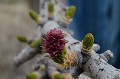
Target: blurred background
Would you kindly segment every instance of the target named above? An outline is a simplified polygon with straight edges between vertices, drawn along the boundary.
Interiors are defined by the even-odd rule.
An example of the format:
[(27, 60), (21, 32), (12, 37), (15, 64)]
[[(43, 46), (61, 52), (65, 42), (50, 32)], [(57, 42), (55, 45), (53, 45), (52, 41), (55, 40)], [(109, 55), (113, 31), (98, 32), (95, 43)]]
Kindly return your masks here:
[(95, 38), (95, 43), (99, 44), (101, 47), (100, 51), (98, 51), (98, 53), (102, 53), (107, 50), (109, 49), (110, 50), (114, 53), (114, 58), (113, 58), (108, 62), (117, 68), (120, 68), (120, 40), (119, 42), (120, 36), (120, 0), (67, 0), (66, 4), (67, 3), (69, 5), (75, 5), (77, 7), (77, 11), (73, 21), (70, 26), (69, 28), (74, 30), (75, 34), (74, 37), (79, 40), (82, 40), (87, 33), (89, 32), (93, 34)]
[[(32, 20), (31, 19), (28, 14), (28, 13), (30, 9), (29, 2), (24, 0), (0, 0), (0, 79), (25, 79), (25, 75), (26, 73), (31, 71), (31, 66), (35, 63), (34, 59), (28, 62), (27, 62), (24, 64), (19, 68), (15, 68), (15, 66), (13, 64), (13, 57), (18, 54), (21, 50), (23, 48), (27, 45), (25, 44), (23, 44), (19, 42), (16, 38), (17, 35), (23, 35), (28, 37), (33, 36), (36, 32), (36, 23)], [(33, 1), (35, 0), (31, 0), (29, 1)]]
[[(24, 64), (19, 68), (15, 68), (13, 65), (13, 63), (12, 58), (20, 52), (20, 50), (26, 46), (26, 44), (23, 44), (19, 42), (16, 38), (17, 35), (23, 35), (28, 37), (31, 36), (35, 35), (36, 31), (36, 23), (30, 19), (29, 15), (28, 14), (29, 10), (32, 9), (39, 13), (39, 0), (0, 0), (0, 61), (1, 59), (0, 66), (0, 79), (25, 79), (25, 75), (26, 73), (31, 71), (31, 67), (35, 62), (35, 58)], [(77, 9), (73, 22), (70, 24), (69, 29), (73, 29), (75, 33), (73, 37), (79, 40), (82, 40), (87, 33), (90, 32), (95, 36), (95, 43), (100, 44), (101, 48), (101, 50), (97, 53), (102, 53), (108, 49), (109, 49), (114, 53), (114, 57), (109, 63), (113, 65), (117, 68), (120, 68), (120, 61), (119, 63), (120, 57), (120, 40), (119, 42), (120, 36), (120, 0), (65, 0), (67, 1), (61, 0), (62, 1), (68, 5), (75, 5)]]

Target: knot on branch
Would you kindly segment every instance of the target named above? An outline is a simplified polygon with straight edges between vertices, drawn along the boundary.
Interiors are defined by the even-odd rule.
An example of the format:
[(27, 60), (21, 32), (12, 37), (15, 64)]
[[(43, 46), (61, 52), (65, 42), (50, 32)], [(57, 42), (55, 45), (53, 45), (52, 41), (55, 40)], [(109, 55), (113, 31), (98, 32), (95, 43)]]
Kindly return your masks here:
[(107, 61), (113, 57), (113, 53), (109, 50), (105, 51), (102, 55), (101, 53), (100, 55), (105, 61)]

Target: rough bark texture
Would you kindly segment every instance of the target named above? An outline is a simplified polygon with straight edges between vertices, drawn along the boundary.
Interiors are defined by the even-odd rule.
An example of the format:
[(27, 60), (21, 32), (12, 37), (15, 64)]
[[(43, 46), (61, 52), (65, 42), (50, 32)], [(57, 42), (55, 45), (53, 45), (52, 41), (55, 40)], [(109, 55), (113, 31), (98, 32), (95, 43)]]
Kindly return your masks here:
[[(115, 68), (109, 64), (107, 63), (108, 59), (110, 59), (112, 57), (112, 53), (111, 51), (107, 51), (104, 53), (100, 55), (95, 52), (96, 51), (99, 49), (99, 45), (96, 46), (96, 43), (93, 47), (94, 51), (93, 49), (90, 53), (89, 51), (89, 57), (86, 56), (88, 55), (85, 56), (81, 54), (80, 53), (81, 53), (81, 49), (82, 45), (80, 41), (79, 43), (79, 41), (74, 39), (71, 35), (65, 32), (67, 34), (66, 36), (66, 40), (69, 42), (65, 45), (68, 46), (69, 49), (77, 52), (78, 54), (79, 52), (78, 56), (79, 58), (78, 62), (79, 61), (78, 65), (83, 68), (85, 72), (88, 72), (93, 79), (119, 79), (120, 77), (120, 70)], [(60, 27), (59, 28), (57, 24), (52, 21), (49, 21), (43, 28), (42, 30), (45, 32), (42, 34), (45, 34), (50, 31), (50, 29), (57, 28), (59, 29)], [(50, 28), (46, 28), (49, 27), (50, 26), (52, 27), (49, 29)], [(44, 30), (45, 29), (47, 30)]]
[[(59, 69), (51, 59), (46, 60), (48, 61), (43, 61), (47, 63), (46, 64), (44, 63), (46, 65), (47, 69), (47, 74), (51, 79), (52, 77), (52, 73), (58, 71), (59, 73), (59, 71), (63, 73), (66, 72), (70, 72), (75, 79), (79, 77), (81, 79), (112, 79), (120, 79), (120, 69), (116, 69), (116, 68), (107, 63), (108, 60), (113, 57), (113, 56), (112, 52), (108, 50), (102, 54), (98, 54), (96, 53), (100, 48), (101, 47), (97, 44), (94, 44), (91, 50), (86, 55), (86, 53), (82, 51), (82, 42), (79, 41), (73, 38), (71, 32), (67, 30), (66, 31), (67, 24), (64, 24), (64, 22), (61, 22), (63, 20), (59, 20), (60, 22), (58, 22), (58, 18), (57, 19), (49, 20), (48, 21), (47, 11), (43, 10), (43, 11), (41, 10), (42, 14), (41, 12), (42, 17), (46, 16), (42, 22), (45, 22), (45, 24), (41, 24), (44, 26), (40, 26), (40, 30), (38, 30), (38, 37), (41, 36), (41, 38), (47, 34), (50, 30), (56, 28), (62, 30), (65, 34), (66, 35), (65, 38), (68, 42), (66, 43), (66, 47), (70, 50), (75, 52), (77, 60), (75, 60), (75, 65), (63, 70), (59, 70)], [(27, 48), (23, 49), (19, 55), (15, 57), (15, 64), (18, 66), (24, 62), (28, 60), (38, 54), (38, 52), (41, 52), (41, 49), (38, 49), (41, 47), (37, 47), (33, 49), (31, 48)], [(45, 5), (47, 5), (47, 3), (43, 4), (40, 5), (42, 5), (41, 8), (45, 8)], [(41, 0), (41, 3), (44, 3), (43, 0)], [(44, 16), (44, 12), (46, 12), (45, 14)], [(83, 73), (84, 72), (86, 73)], [(81, 74), (83, 75), (80, 75)]]
[[(71, 71), (71, 73), (75, 73), (73, 75), (74, 78), (77, 78), (81, 73), (80, 74), (81, 70), (79, 72), (79, 69), (83, 69), (83, 71), (87, 72), (87, 73), (91, 75), (89, 76), (93, 79), (120, 79), (120, 70), (115, 68), (107, 63), (108, 59), (110, 59), (112, 57), (112, 53), (111, 51), (107, 51), (102, 54), (97, 54), (95, 51), (99, 50), (100, 46), (96, 44), (94, 44), (92, 49), (91, 52), (90, 51), (88, 55), (84, 54), (84, 52), (81, 52), (82, 46), (82, 42), (79, 41), (75, 39), (70, 35), (72, 34), (67, 33), (64, 28), (63, 30), (62, 27), (61, 27), (54, 21), (49, 21), (41, 28), (42, 32), (41, 32), (43, 36), (52, 29), (56, 28), (62, 30), (64, 33), (65, 31), (66, 36), (65, 39), (69, 42), (65, 45), (69, 48), (68, 49), (73, 51), (76, 52), (77, 56), (78, 56), (78, 60), (76, 60), (77, 65), (76, 66), (77, 71), (73, 71), (75, 72)], [(26, 49), (27, 53), (24, 53), (22, 50), (22, 52), (18, 57), (17, 56), (15, 60), (18, 61), (18, 59), (21, 65), (21, 62), (24, 62), (29, 59), (35, 55), (34, 50), (36, 49), (34, 49), (29, 50), (31, 51), (27, 50)], [(48, 74), (52, 75), (50, 74), (55, 70), (57, 69), (53, 66), (53, 67), (52, 69), (50, 65), (50, 69), (48, 66)], [(32, 52), (34, 54), (29, 54)], [(47, 64), (49, 65), (52, 63)], [(70, 69), (72, 70), (72, 68)]]

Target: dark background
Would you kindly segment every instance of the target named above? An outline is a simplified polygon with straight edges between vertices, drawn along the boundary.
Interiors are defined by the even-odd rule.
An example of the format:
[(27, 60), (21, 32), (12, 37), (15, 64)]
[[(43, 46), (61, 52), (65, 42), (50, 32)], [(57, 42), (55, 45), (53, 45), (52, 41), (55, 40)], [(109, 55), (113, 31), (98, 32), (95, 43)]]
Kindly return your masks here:
[(79, 40), (82, 40), (87, 33), (90, 32), (94, 35), (95, 39), (95, 43), (99, 44), (101, 47), (100, 51), (98, 51), (98, 53), (102, 53), (107, 50), (109, 49), (110, 50), (114, 53), (114, 58), (110, 59), (112, 60), (108, 62), (113, 65), (117, 68), (120, 68), (120, 36), (120, 0), (67, 0), (66, 4), (67, 3), (69, 5), (75, 5), (77, 7), (77, 11), (75, 15), (74, 19), (69, 28), (72, 29), (74, 29), (75, 34), (74, 37)]

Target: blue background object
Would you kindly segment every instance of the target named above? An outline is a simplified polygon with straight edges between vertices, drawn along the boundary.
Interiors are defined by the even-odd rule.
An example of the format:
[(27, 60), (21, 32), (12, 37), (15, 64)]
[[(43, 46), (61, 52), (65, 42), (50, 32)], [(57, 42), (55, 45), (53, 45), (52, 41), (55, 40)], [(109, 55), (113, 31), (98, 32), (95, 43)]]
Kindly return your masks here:
[(113, 57), (109, 63), (113, 65), (118, 68), (120, 68), (120, 39), (119, 41), (120, 35), (120, 0), (67, 0), (67, 3), (69, 6), (72, 5), (76, 6), (77, 9), (76, 12), (73, 22), (70, 24), (69, 29), (73, 29), (75, 33), (74, 36), (76, 39), (81, 40), (83, 39), (85, 35), (89, 32), (93, 34), (95, 38), (95, 43), (99, 44), (101, 47), (100, 51), (98, 51), (98, 53), (102, 53), (107, 50), (110, 49), (114, 54), (114, 59)]

